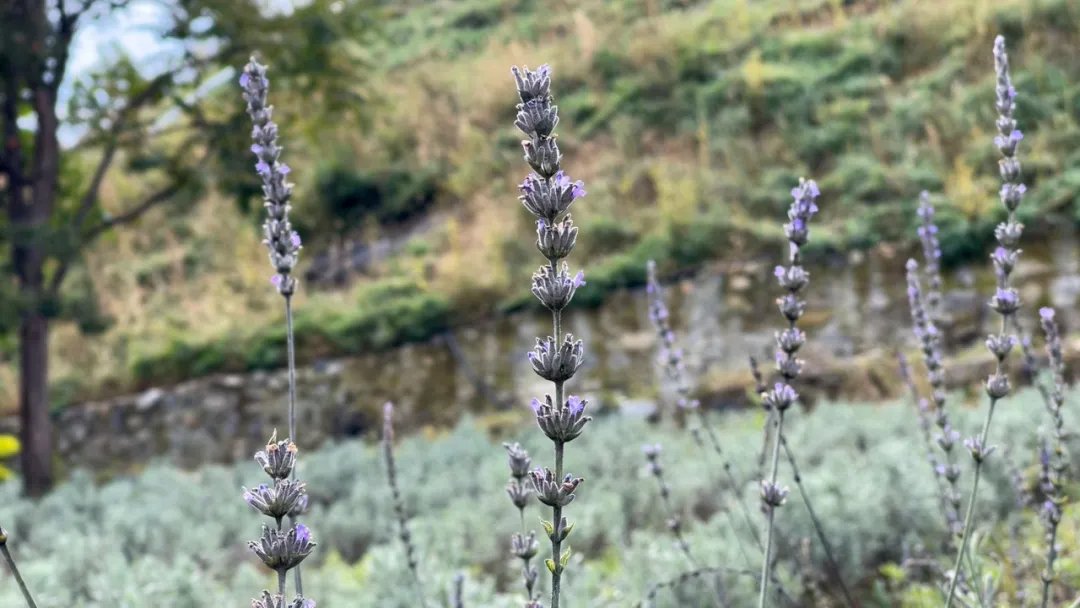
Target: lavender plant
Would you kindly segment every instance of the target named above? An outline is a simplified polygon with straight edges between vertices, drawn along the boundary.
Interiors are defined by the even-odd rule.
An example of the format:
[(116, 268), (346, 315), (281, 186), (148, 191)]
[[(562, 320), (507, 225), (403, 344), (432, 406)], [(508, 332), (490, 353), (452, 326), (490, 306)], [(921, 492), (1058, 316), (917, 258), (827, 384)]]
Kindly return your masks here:
[[(848, 606), (856, 606), (850, 591), (844, 581), (830, 541), (825, 532), (824, 526), (819, 518), (804, 484), (801, 475), (794, 452), (783, 433), (778, 433), (774, 439), (779, 441), (792, 472), (792, 476), (816, 534), (820, 542), (829, 566), (829, 573), (836, 583), (845, 601)], [(749, 356), (748, 361), (757, 396), (764, 395), (768, 390), (755, 357)], [(768, 433), (774, 419), (774, 413), (770, 408), (765, 427), (766, 435), (765, 442), (769, 440)], [(777, 592), (783, 596), (785, 591), (777, 586)], [(774, 577), (773, 583), (779, 585)], [(804, 576), (804, 580), (812, 580)], [(812, 591), (817, 592), (816, 588)]]
[[(286, 325), (289, 390), (288, 399), (289, 438), (279, 441), (275, 432), (265, 449), (256, 453), (255, 458), (272, 481), (271, 485), (263, 484), (252, 490), (244, 490), (244, 499), (249, 505), (276, 522), (273, 528), (264, 525), (260, 539), (249, 543), (250, 547), (265, 564), (277, 573), (278, 587), (276, 595), (264, 590), (262, 597), (252, 600), (253, 608), (286, 608), (286, 575), (290, 570), (294, 572), (295, 599), (287, 605), (291, 608), (314, 608), (316, 602), (304, 598), (300, 565), (316, 546), (307, 527), (296, 520), (306, 510), (308, 502), (305, 484), (296, 479), (296, 382), (293, 322), (291, 301), (298, 285), (293, 275), (302, 241), (290, 224), (289, 217), (292, 184), (285, 181), (291, 169), (279, 160), (283, 148), (278, 145), (278, 127), (272, 120), (273, 107), (267, 104), (269, 82), (265, 67), (252, 58), (244, 68), (239, 81), (253, 125), (251, 150), (258, 159), (255, 168), (262, 181), (263, 191), (268, 216), (263, 225), (264, 239), (274, 272), (270, 280), (284, 300)], [(283, 520), (288, 517), (289, 529), (283, 528)]]
[(777, 302), (781, 313), (787, 321), (789, 327), (776, 333), (776, 367), (782, 379), (762, 395), (763, 404), (774, 421), (773, 441), (769, 477), (761, 482), (761, 495), (767, 518), (760, 583), (759, 608), (766, 608), (772, 564), (772, 549), (776, 509), (784, 504), (789, 490), (777, 483), (781, 443), (785, 413), (799, 398), (791, 384), (801, 371), (803, 362), (795, 356), (805, 341), (805, 334), (795, 326), (805, 310), (805, 302), (798, 296), (809, 281), (809, 274), (800, 265), (800, 250), (808, 241), (810, 219), (819, 211), (815, 201), (821, 193), (813, 180), (800, 179), (800, 184), (791, 191), (794, 200), (788, 211), (789, 222), (783, 226), (789, 243), (788, 266), (776, 266), (775, 274), (780, 285), (786, 292)]
[(656, 480), (661, 500), (667, 518), (666, 525), (676, 540), (677, 545), (690, 564), (699, 570), (702, 566), (692, 552), (683, 531), (681, 520), (671, 500), (670, 489), (665, 479), (663, 467), (660, 461), (660, 455), (662, 451), (662, 445), (658, 444), (646, 444), (642, 448), (650, 475)]
[(538, 424), (554, 445), (554, 470), (539, 467), (530, 473), (539, 501), (552, 508), (552, 520), (542, 522), (551, 542), (552, 553), (545, 563), (551, 575), (551, 608), (560, 606), (562, 575), (569, 561), (570, 548), (563, 549), (563, 543), (572, 531), (563, 514), (563, 509), (575, 499), (574, 493), (583, 479), (564, 472), (565, 445), (577, 437), (591, 418), (585, 415), (587, 401), (577, 396), (565, 394), (565, 383), (572, 378), (583, 362), (584, 344), (568, 333), (562, 338), (562, 312), (584, 281), (583, 271), (572, 277), (565, 262), (559, 263), (573, 250), (578, 232), (567, 211), (573, 202), (586, 195), (582, 181), (572, 182), (561, 168), (561, 155), (553, 132), (558, 123), (557, 108), (550, 93), (551, 71), (549, 66), (543, 65), (535, 70), (512, 68), (520, 100), (514, 124), (529, 138), (522, 142), (526, 161), (533, 170), (521, 184), (519, 200), (537, 219), (537, 248), (548, 261), (532, 277), (532, 292), (552, 314), (553, 333), (546, 338), (538, 338), (535, 349), (527, 355), (536, 374), (554, 384), (554, 395), (545, 395), (544, 401), (533, 399), (532, 404)]
[(9, 536), (6, 530), (0, 527), (0, 551), (3, 555), (9, 569), (26, 602), (28, 608), (38, 608), (32, 597), (30, 592), (18, 569), (15, 561), (8, 547)]
[(525, 532), (525, 509), (533, 492), (526, 481), (530, 471), (531, 459), (525, 449), (517, 443), (503, 445), (507, 452), (511, 478), (507, 486), (507, 493), (512, 503), (519, 511), (521, 531), (511, 537), (511, 554), (522, 562), (522, 575), (525, 587), (527, 604), (537, 601), (537, 596), (534, 591), (539, 572), (531, 564), (539, 549), (539, 544), (534, 531)]
[[(709, 439), (709, 445), (721, 464), (729, 491), (736, 497), (746, 522), (756, 544), (761, 544), (751, 513), (744, 500), (731, 462), (727, 457), (717, 435), (699, 402), (691, 397), (692, 391), (682, 350), (679, 346), (670, 322), (670, 314), (665, 302), (662, 288), (657, 277), (656, 263), (650, 259), (646, 266), (647, 282), (646, 289), (648, 300), (649, 317), (658, 335), (660, 347), (659, 357), (666, 375), (676, 384), (677, 406), (680, 410), (693, 413), (697, 420), (697, 427), (693, 429), (693, 435), (697, 444), (703, 448), (705, 443), (699, 439), (702, 432)], [(728, 512), (728, 522), (735, 534), (735, 538), (740, 539), (733, 516)], [(749, 563), (746, 552), (740, 541), (740, 550)], [(650, 452), (646, 451), (647, 459)]]
[(1040, 456), (1040, 487), (1046, 497), (1040, 511), (1040, 518), (1044, 526), (1047, 548), (1045, 569), (1042, 575), (1043, 584), (1041, 606), (1046, 608), (1051, 598), (1051, 587), (1055, 579), (1054, 565), (1058, 555), (1057, 544), (1057, 533), (1066, 497), (1063, 491), (1064, 474), (1068, 464), (1068, 458), (1065, 452), (1065, 437), (1062, 410), (1065, 399), (1065, 367), (1060, 333), (1053, 309), (1044, 307), (1039, 310), (1041, 324), (1046, 340), (1046, 348), (1053, 381), (1050, 393), (1050, 412), (1052, 420), (1052, 437), (1042, 449)]
[(1008, 329), (1020, 306), (1019, 294), (1010, 284), (1010, 275), (1018, 260), (1020, 252), (1018, 247), (1024, 226), (1017, 221), (1016, 213), (1027, 187), (1020, 182), (1021, 166), (1016, 154), (1019, 142), (1024, 138), (1014, 118), (1016, 91), (1011, 82), (1004, 37), (998, 35), (994, 42), (993, 53), (997, 82), (996, 91), (998, 118), (996, 122), (998, 134), (993, 140), (1002, 157), (999, 161), (999, 169), (1003, 184), (1000, 190), (1000, 198), (1008, 213), (1006, 220), (994, 229), (998, 245), (991, 256), (997, 281), (996, 290), (988, 305), (1001, 317), (999, 333), (989, 335), (986, 346), (996, 360), (996, 370), (986, 380), (986, 390), (990, 402), (981, 433), (964, 441), (974, 463), (973, 479), (959, 547), (946, 601), (946, 608), (952, 605), (959, 579), (959, 573), (972, 532), (971, 528), (982, 465), (994, 449), (987, 441), (995, 407), (999, 401), (1009, 395), (1011, 390), (1006, 364), (1009, 353), (1018, 340)]
[(934, 420), (939, 430), (934, 439), (944, 454), (944, 459), (936, 462), (934, 471), (944, 495), (942, 506), (947, 530), (946, 547), (954, 547), (956, 537), (963, 533), (959, 517), (961, 497), (958, 485), (961, 472), (954, 450), (960, 437), (959, 432), (952, 427), (946, 405), (946, 381), (940, 342), (940, 332), (926, 311), (917, 261), (910, 259), (906, 262), (907, 280), (907, 292), (915, 336), (919, 342), (931, 390), (931, 399), (934, 405)]
[(427, 604), (426, 595), (419, 570), (415, 547), (412, 541), (412, 536), (408, 526), (408, 519), (404, 503), (397, 480), (397, 473), (393, 450), (394, 433), (393, 420), (393, 406), (392, 402), (386, 402), (383, 409), (383, 434), (382, 439), (383, 455), (395, 513), (399, 528), (399, 537), (404, 548), (408, 568), (412, 577), (414, 589), (420, 606), (426, 608)]

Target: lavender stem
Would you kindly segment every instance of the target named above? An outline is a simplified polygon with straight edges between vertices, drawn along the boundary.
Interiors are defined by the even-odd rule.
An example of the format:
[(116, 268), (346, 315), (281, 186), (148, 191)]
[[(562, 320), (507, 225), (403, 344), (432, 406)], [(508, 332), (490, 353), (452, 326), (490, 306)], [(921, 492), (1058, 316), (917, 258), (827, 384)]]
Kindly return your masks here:
[[(774, 525), (775, 505), (767, 504), (767, 522), (761, 578), (759, 602), (759, 608), (765, 608), (767, 604), (767, 597), (768, 583), (770, 579)], [(777, 478), (781, 441), (784, 419), (784, 410), (779, 410), (776, 416), (775, 430), (773, 434), (773, 446), (770, 469), (769, 484), (775, 486)]]
[(843, 580), (839, 566), (834, 556), (831, 544), (828, 540), (823, 526), (814, 509), (804, 485), (793, 453), (784, 435), (779, 433), (779, 438), (785, 453), (788, 462), (792, 469), (792, 475), (816, 533), (825, 553), (826, 558), (833, 573), (833, 577), (839, 586), (848, 606), (853, 607), (857, 605), (852, 598), (849, 590)]
[(7, 545), (8, 536), (5, 530), (0, 527), (0, 549), (17, 584), (29, 608), (38, 608), (30, 593), (29, 589), (26, 584), (19, 571)]

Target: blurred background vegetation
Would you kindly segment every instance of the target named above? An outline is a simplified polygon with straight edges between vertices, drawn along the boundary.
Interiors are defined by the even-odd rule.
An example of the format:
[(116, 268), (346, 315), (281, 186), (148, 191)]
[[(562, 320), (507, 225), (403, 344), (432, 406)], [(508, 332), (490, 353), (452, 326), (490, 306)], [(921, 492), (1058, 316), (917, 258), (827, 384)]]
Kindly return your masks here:
[[(579, 252), (589, 279), (579, 303), (598, 304), (614, 289), (642, 283), (645, 259), (656, 258), (667, 274), (774, 250), (789, 187), (801, 174), (816, 177), (827, 196), (813, 246), (820, 252), (910, 245), (918, 190), (941, 192), (942, 243), (949, 263), (983, 254), (999, 212), (991, 135), (993, 120), (990, 40), (999, 32), (1009, 39), (1025, 136), (1025, 172), (1032, 190), (1022, 209), (1025, 223), (1036, 225), (1050, 214), (1080, 223), (1080, 27), (1080, 6), (1069, 0), (842, 1), (838, 0), (579, 0), (538, 3), (523, 0), (322, 2), (249, 19), (216, 31), (243, 53), (267, 54), (278, 41), (259, 38), (259, 19), (292, 19), (308, 34), (306, 51), (271, 59), (272, 97), (297, 186), (294, 215), (304, 238), (304, 284), (298, 306), (301, 359), (367, 350), (429, 337), (448, 325), (465, 324), (532, 304), (525, 290), (534, 255), (527, 218), (514, 198), (522, 174), (509, 65), (553, 65), (566, 165), (589, 189)], [(259, 242), (260, 207), (245, 140), (247, 129), (240, 123), (214, 140), (220, 157), (204, 170), (204, 188), (196, 199), (152, 211), (133, 229), (109, 234), (88, 248), (63, 289), (72, 314), (51, 333), (53, 406), (219, 371), (276, 367), (282, 363), (280, 310), (267, 294), (266, 260)], [(11, 334), (0, 345), (0, 407), (11, 410), (17, 399)], [(232, 77), (208, 92), (206, 113), (234, 117), (241, 102)], [(139, 186), (139, 157), (103, 184), (103, 207)], [(68, 154), (63, 167), (65, 181), (81, 182), (96, 159), (92, 151)], [(345, 24), (365, 37), (341, 36)], [(331, 63), (334, 79), (317, 78)]]

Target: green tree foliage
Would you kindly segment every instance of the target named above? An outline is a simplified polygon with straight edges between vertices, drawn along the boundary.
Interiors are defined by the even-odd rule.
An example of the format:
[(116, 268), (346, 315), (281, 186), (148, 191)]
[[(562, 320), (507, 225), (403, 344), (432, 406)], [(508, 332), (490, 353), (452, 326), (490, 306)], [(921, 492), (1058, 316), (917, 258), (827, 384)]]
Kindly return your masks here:
[[(105, 27), (123, 11), (148, 3), (120, 0), (9, 0), (0, 9), (0, 125), (4, 143), (0, 156), (0, 268), (6, 276), (0, 283), (1, 332), (18, 337), (2, 343), (14, 345), (20, 373), (19, 396), (24, 450), (21, 464), (28, 492), (39, 495), (52, 484), (47, 355), (49, 323), (58, 318), (74, 318), (85, 329), (99, 329), (103, 321), (83, 280), (65, 286), (65, 278), (83, 263), (80, 254), (88, 244), (115, 227), (134, 222), (151, 209), (169, 203), (180, 213), (195, 201), (212, 175), (223, 187), (248, 194), (257, 193), (238, 179), (250, 170), (246, 118), (231, 86), (231, 70), (254, 53), (273, 66), (281, 89), (304, 92), (303, 115), (311, 116), (327, 109), (342, 113), (358, 100), (364, 66), (358, 48), (370, 30), (369, 3), (319, 0), (271, 13), (258, 1), (175, 0), (151, 5), (159, 11), (160, 50), (146, 57), (119, 55), (95, 65), (87, 74), (67, 73), (75, 36), (86, 25)], [(139, 191), (105, 197), (105, 185), (116, 170), (135, 176)], [(72, 146), (62, 147), (59, 134), (64, 131), (80, 134)]]

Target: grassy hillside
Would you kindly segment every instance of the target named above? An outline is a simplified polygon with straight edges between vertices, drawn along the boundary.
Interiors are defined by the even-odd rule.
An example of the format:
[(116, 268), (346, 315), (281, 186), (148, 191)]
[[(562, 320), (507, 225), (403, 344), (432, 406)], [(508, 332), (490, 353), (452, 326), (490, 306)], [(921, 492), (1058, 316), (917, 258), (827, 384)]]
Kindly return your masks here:
[[(427, 336), (442, 327), (524, 304), (534, 255), (527, 215), (516, 201), (516, 184), (525, 174), (513, 121), (512, 64), (552, 64), (566, 169), (590, 191), (574, 215), (582, 233), (571, 263), (584, 266), (590, 283), (579, 295), (581, 303), (597, 303), (612, 289), (642, 282), (644, 260), (656, 257), (666, 272), (773, 249), (790, 188), (801, 174), (816, 178), (822, 187), (822, 226), (813, 246), (838, 250), (909, 240), (918, 190), (937, 193), (945, 254), (951, 260), (985, 251), (997, 214), (990, 45), (997, 32), (1008, 37), (1024, 139), (1023, 159), (1031, 193), (1022, 209), (1029, 224), (1055, 210), (1080, 221), (1080, 11), (1071, 0), (848, 1), (832, 0), (580, 0), (552, 1), (389, 2), (381, 42), (367, 51), (375, 72), (355, 85), (371, 101), (358, 110), (356, 125), (334, 116), (304, 117), (304, 91), (283, 91), (275, 96), (298, 189), (296, 217), (318, 217), (328, 193), (345, 182), (375, 188), (383, 225), (411, 214), (418, 199), (445, 218), (352, 287), (339, 292), (302, 292), (300, 357), (373, 348)], [(218, 370), (273, 366), (281, 361), (278, 303), (269, 291), (254, 217), (222, 195), (212, 195), (195, 210), (147, 218), (153, 229), (123, 234), (99, 243), (71, 288), (96, 290), (113, 325), (102, 335), (83, 338), (72, 326), (54, 332), (54, 393), (58, 402)], [(336, 237), (307, 230), (308, 258)], [(0, 368), (3, 403), (14, 401), (13, 372)], [(370, 239), (386, 227), (369, 220), (351, 230)], [(240, 103), (230, 90), (220, 102)], [(122, 177), (109, 186), (122, 192)]]

